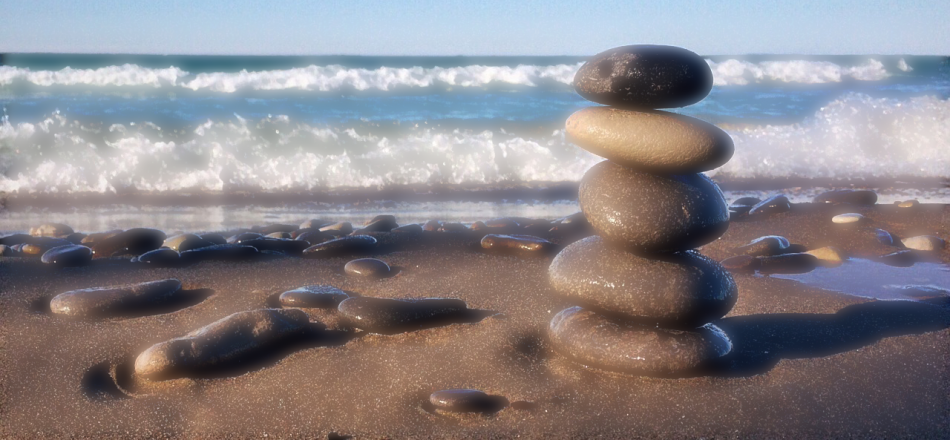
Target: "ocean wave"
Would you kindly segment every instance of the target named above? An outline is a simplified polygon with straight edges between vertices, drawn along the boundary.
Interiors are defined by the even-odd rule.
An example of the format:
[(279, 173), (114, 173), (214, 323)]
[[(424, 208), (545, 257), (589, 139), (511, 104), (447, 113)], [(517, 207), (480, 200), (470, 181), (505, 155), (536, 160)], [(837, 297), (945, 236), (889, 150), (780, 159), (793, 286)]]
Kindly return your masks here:
[[(571, 144), (562, 131), (513, 133), (500, 128), (483, 130), (380, 126), (369, 123), (354, 127), (319, 126), (300, 123), (284, 115), (252, 121), (237, 116), (229, 121), (208, 121), (186, 129), (163, 127), (151, 123), (103, 126), (90, 125), (55, 114), (40, 122), (11, 124), (6, 117), (0, 125), (0, 191), (26, 193), (124, 192), (132, 188), (150, 192), (219, 191), (246, 189), (268, 191), (364, 188), (421, 184), (489, 184), (511, 182), (577, 182), (600, 158)], [(721, 179), (772, 178), (856, 179), (865, 178), (950, 178), (947, 150), (950, 140), (950, 101), (931, 96), (902, 100), (880, 99), (854, 93), (835, 100), (801, 123), (777, 126), (724, 127), (735, 140), (736, 152), (731, 161), (708, 174)]]
[[(416, 67), (405, 68), (383, 67), (375, 69), (350, 68), (339, 65), (312, 66), (282, 70), (198, 73), (194, 75), (175, 66), (162, 69), (148, 68), (130, 64), (93, 69), (31, 70), (27, 68), (0, 66), (0, 87), (21, 81), (38, 86), (138, 86), (179, 88), (220, 93), (231, 93), (247, 90), (297, 90), (326, 92), (344, 89), (389, 91), (402, 88), (459, 87), (463, 88), (484, 87), (494, 84), (528, 87), (551, 85), (569, 86), (582, 63), (577, 64), (500, 66)], [(882, 62), (870, 58), (865, 64), (848, 67), (825, 61), (800, 60), (751, 62), (737, 59), (731, 59), (720, 62), (706, 60), (713, 72), (715, 86), (737, 86), (768, 82), (810, 84), (835, 83), (848, 79), (862, 81), (880, 81), (890, 76)], [(912, 68), (902, 59), (895, 68), (908, 73)]]

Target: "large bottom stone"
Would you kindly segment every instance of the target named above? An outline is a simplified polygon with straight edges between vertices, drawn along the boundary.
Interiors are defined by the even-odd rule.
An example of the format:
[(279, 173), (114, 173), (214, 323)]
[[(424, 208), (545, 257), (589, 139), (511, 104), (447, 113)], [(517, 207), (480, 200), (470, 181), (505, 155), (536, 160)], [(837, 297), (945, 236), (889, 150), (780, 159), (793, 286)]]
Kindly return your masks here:
[(721, 329), (711, 324), (691, 331), (673, 330), (646, 326), (611, 319), (580, 307), (574, 307), (562, 311), (553, 318), (548, 329), (549, 337), (557, 351), (582, 364), (609, 370), (648, 376), (667, 377), (678, 377), (702, 374), (716, 360), (732, 351), (732, 343)]

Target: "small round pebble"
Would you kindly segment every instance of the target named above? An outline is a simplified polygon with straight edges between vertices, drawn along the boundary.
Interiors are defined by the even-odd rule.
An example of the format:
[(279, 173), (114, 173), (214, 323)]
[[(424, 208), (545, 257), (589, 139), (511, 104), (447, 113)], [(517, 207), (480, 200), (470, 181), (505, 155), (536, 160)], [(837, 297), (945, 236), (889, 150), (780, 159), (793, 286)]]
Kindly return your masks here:
[(895, 205), (899, 208), (905, 209), (918, 207), (921, 203), (916, 199), (911, 199), (913, 200), (899, 201), (895, 202)]
[(745, 245), (738, 247), (735, 251), (744, 255), (755, 256), (765, 256), (783, 254), (790, 247), (790, 243), (786, 238), (781, 236), (770, 235), (757, 238)]
[(835, 215), (832, 219), (832, 222), (836, 224), (852, 224), (863, 223), (869, 221), (866, 217), (861, 214), (857, 213), (846, 213), (844, 214)]
[(345, 265), (344, 270), (347, 275), (355, 277), (373, 279), (379, 279), (389, 276), (391, 272), (390, 266), (382, 260), (371, 258), (363, 258), (350, 261)]
[(41, 262), (62, 267), (73, 267), (82, 266), (88, 264), (92, 259), (93, 254), (91, 249), (85, 246), (77, 245), (66, 245), (52, 248), (48, 250), (41, 256)]
[(946, 241), (939, 237), (931, 235), (924, 235), (920, 236), (915, 236), (902, 240), (903, 245), (909, 249), (924, 251), (938, 251), (943, 250), (946, 246)]
[(176, 266), (180, 263), (181, 259), (179, 252), (168, 248), (161, 248), (144, 253), (130, 260), (134, 263), (141, 263), (156, 267), (172, 267)]
[(328, 285), (310, 285), (283, 292), (279, 297), (280, 304), (284, 307), (315, 308), (336, 308), (338, 304), (349, 297), (345, 292), (335, 287)]

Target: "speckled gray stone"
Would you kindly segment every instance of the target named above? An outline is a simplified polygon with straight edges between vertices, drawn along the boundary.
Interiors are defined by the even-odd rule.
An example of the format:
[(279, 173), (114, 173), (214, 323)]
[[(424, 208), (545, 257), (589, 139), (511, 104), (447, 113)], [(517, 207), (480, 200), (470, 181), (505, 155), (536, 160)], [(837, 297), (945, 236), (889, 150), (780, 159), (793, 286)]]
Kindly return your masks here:
[(578, 307), (573, 307), (560, 312), (551, 321), (548, 330), (549, 338), (555, 350), (582, 364), (631, 374), (666, 377), (686, 376), (701, 373), (702, 368), (732, 351), (731, 341), (719, 328), (711, 324), (690, 331), (663, 329), (610, 319), (595, 312)]
[(593, 228), (609, 242), (635, 251), (652, 252), (671, 252), (696, 248), (712, 241), (721, 236), (728, 229), (729, 213), (726, 203), (718, 186), (702, 174), (674, 175), (655, 175), (629, 169), (605, 160), (591, 168), (584, 176), (580, 184), (579, 199), (582, 210)]
[(729, 273), (715, 261), (694, 251), (687, 251), (668, 255), (661, 259), (641, 257), (606, 245), (601, 237), (592, 236), (569, 245), (556, 256), (549, 268), (549, 279), (553, 288), (561, 295), (577, 304), (604, 314), (619, 315), (668, 327), (681, 328), (695, 328), (727, 314), (735, 304), (738, 293), (737, 286)]
[(575, 112), (566, 122), (566, 134), (571, 141), (583, 149), (623, 166), (649, 172), (681, 174), (694, 173), (711, 170), (727, 162), (735, 152), (731, 137), (716, 126), (692, 117), (659, 111), (641, 111), (625, 110), (608, 107), (588, 107)]
[(338, 304), (349, 297), (345, 292), (335, 287), (327, 285), (312, 285), (301, 287), (284, 292), (279, 296), (279, 303), (284, 307), (317, 308), (336, 308)]
[(99, 317), (118, 316), (122, 314), (160, 304), (170, 299), (181, 289), (182, 285), (178, 279), (166, 279), (164, 280), (118, 286), (92, 288), (75, 290), (62, 293), (53, 298), (50, 303), (50, 308), (53, 313), (70, 316), (83, 317)]
[(399, 299), (364, 297), (354, 297), (342, 301), (338, 307), (339, 313), (349, 321), (355, 327), (371, 331), (385, 333), (404, 331), (420, 327), (435, 320), (451, 317), (467, 310), (466, 302), (458, 299), (436, 298), (412, 299)]
[(388, 264), (381, 260), (370, 258), (363, 258), (350, 261), (343, 267), (346, 274), (352, 277), (371, 279), (378, 279), (390, 276), (391, 269)]
[(309, 326), (309, 318), (303, 311), (294, 309), (260, 309), (235, 313), (190, 333), (185, 336), (156, 344), (146, 350), (135, 359), (134, 369), (136, 374), (150, 379), (161, 379), (188, 372), (190, 370), (215, 367), (292, 335), (303, 332)]
[(688, 50), (673, 46), (651, 45), (631, 45), (613, 48), (595, 55), (579, 69), (574, 78), (574, 89), (585, 99), (602, 104), (620, 107), (645, 108), (669, 108), (686, 106), (701, 101), (712, 88), (713, 76), (710, 68), (703, 58)]

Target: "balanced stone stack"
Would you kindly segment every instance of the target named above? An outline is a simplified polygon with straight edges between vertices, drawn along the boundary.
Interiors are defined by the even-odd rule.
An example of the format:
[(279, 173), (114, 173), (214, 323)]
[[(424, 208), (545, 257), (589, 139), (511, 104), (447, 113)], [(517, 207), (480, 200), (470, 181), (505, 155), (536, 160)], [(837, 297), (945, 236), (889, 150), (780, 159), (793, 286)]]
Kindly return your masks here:
[(726, 163), (734, 152), (732, 139), (718, 127), (697, 119), (655, 109), (686, 106), (702, 100), (712, 88), (712, 72), (704, 60), (694, 53), (675, 46), (622, 46), (597, 55), (578, 70), (574, 80), (575, 91), (587, 99), (607, 106), (588, 107), (573, 114), (566, 122), (566, 133), (577, 146), (608, 159), (589, 170), (580, 182), (579, 201), (584, 214), (598, 235), (571, 244), (556, 256), (548, 271), (554, 290), (579, 306), (560, 311), (551, 322), (548, 334), (556, 350), (583, 364), (642, 375), (676, 377), (697, 374), (733, 349), (729, 338), (710, 322), (726, 315), (736, 302), (738, 288), (730, 275), (715, 261), (693, 250), (720, 237), (728, 228), (729, 212), (719, 187), (702, 173)]

